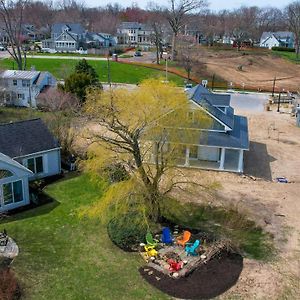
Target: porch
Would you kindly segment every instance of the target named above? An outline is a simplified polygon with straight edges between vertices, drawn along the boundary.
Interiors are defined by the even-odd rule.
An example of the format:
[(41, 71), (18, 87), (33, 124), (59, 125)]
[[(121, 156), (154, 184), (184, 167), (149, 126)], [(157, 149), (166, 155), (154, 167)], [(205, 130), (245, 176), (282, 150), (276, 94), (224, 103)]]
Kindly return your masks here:
[(236, 172), (240, 173), (243, 172), (243, 150), (239, 149), (219, 148), (215, 147), (199, 146), (185, 146), (185, 157), (178, 160), (178, 166), (196, 168), (225, 171)]
[[(180, 157), (175, 160), (175, 164), (180, 167), (198, 168), (210, 170), (227, 171), (232, 172), (243, 173), (243, 154), (244, 150), (240, 149), (235, 149), (214, 147), (204, 146), (185, 145), (183, 148), (182, 157)], [(154, 154), (151, 158), (154, 159)]]

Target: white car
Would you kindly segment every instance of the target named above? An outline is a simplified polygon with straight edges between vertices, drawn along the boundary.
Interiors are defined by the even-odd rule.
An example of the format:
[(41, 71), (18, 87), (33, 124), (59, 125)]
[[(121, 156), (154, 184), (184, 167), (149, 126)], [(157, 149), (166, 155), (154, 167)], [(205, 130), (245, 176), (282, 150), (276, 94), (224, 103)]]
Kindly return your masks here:
[(184, 90), (185, 91), (191, 90), (190, 89), (194, 86), (192, 84), (186, 84)]

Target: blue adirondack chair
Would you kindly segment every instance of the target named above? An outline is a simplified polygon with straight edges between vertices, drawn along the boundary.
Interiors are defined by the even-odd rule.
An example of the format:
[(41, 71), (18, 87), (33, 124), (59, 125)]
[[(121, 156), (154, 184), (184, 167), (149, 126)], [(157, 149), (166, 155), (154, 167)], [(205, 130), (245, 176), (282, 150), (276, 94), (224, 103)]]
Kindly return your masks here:
[(162, 233), (162, 237), (161, 239), (164, 244), (173, 244), (173, 238), (171, 233), (170, 228), (166, 227), (164, 229), (163, 227)]
[(186, 254), (189, 255), (196, 256), (197, 254), (196, 250), (198, 250), (196, 249), (200, 246), (200, 242), (201, 241), (197, 240), (192, 244), (193, 243), (189, 243), (185, 244), (187, 245), (185, 248)]

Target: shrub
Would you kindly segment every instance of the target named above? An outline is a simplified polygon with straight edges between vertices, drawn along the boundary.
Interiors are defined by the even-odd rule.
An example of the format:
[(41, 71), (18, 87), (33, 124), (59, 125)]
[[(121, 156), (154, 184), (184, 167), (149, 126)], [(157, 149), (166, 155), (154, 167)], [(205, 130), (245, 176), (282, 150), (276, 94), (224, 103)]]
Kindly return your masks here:
[(20, 291), (16, 278), (14, 274), (9, 268), (5, 268), (5, 269), (0, 270), (0, 299), (3, 300), (11, 300), (20, 299)]
[(120, 163), (116, 163), (108, 165), (104, 169), (104, 175), (111, 183), (123, 181), (129, 179), (129, 174), (126, 170), (124, 166)]
[(280, 47), (272, 47), (272, 50), (275, 51), (291, 52), (295, 52), (295, 49), (294, 48)]
[(147, 224), (142, 225), (139, 218), (143, 218), (138, 213), (134, 212), (130, 212), (119, 217), (113, 219), (109, 222), (107, 226), (108, 234), (110, 238), (117, 246), (126, 251), (134, 251), (139, 244), (145, 240), (145, 236), (147, 231)]

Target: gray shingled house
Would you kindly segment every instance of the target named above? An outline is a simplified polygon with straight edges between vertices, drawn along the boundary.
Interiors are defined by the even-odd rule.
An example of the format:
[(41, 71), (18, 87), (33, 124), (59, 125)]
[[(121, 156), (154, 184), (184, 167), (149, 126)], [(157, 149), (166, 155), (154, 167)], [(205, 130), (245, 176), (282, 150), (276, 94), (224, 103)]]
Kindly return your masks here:
[(60, 174), (61, 170), (60, 147), (58, 142), (49, 131), (47, 127), (41, 119), (34, 119), (32, 120), (22, 121), (0, 125), (0, 212), (5, 211), (29, 204), (29, 190), (28, 185), (31, 180), (41, 179), (50, 176)]
[[(212, 93), (201, 85), (198, 85), (188, 91), (190, 106), (189, 118), (193, 120), (191, 128), (174, 129), (180, 137), (180, 143), (183, 147), (182, 157), (177, 158), (176, 164), (181, 167), (188, 167), (222, 171), (239, 172), (243, 172), (243, 163), (244, 151), (249, 150), (248, 126), (246, 117), (235, 115), (234, 110), (230, 105), (230, 100), (231, 96), (227, 94), (218, 94)], [(204, 126), (193, 117), (196, 113), (198, 109), (211, 121), (209, 127)], [(154, 144), (151, 160), (156, 161), (155, 151), (156, 148)], [(193, 131), (192, 135), (185, 134), (187, 129)], [(167, 143), (173, 143), (170, 139)], [(155, 137), (153, 142), (155, 143)]]

